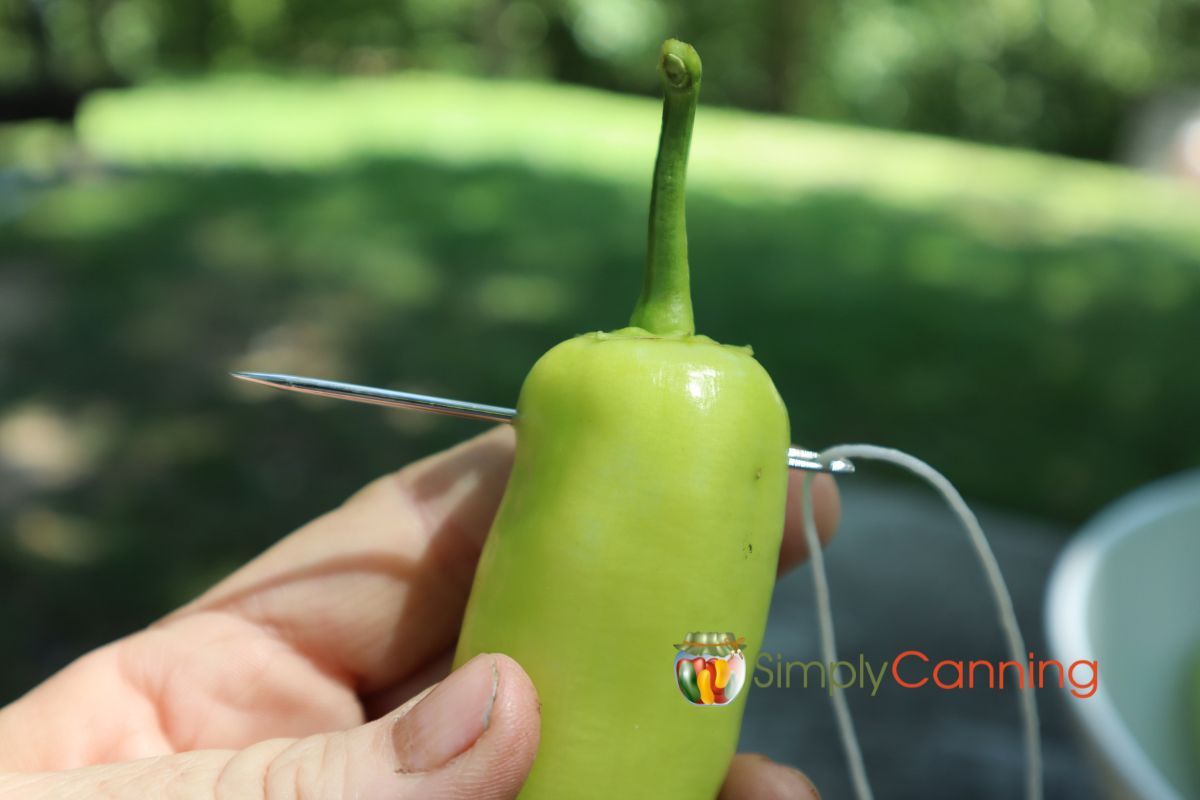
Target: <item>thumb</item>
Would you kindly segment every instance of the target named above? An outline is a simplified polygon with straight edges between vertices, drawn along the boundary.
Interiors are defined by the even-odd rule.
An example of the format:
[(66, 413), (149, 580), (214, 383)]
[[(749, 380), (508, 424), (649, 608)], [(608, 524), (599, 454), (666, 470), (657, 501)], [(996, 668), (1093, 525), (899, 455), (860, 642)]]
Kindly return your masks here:
[(207, 750), (58, 772), (0, 776), (0, 800), (44, 800), (67, 797), (100, 797), (116, 800), (164, 796), (189, 800), (220, 798), (260, 798), (274, 800), (342, 797), (399, 800), (414, 798), (478, 798), (497, 800), (516, 797), (532, 765), (539, 738), (540, 719), (536, 692), (529, 678), (515, 661), (503, 655), (481, 655), (470, 661), (439, 684), (390, 715), (357, 728), (298, 739), (270, 739), (240, 751)]

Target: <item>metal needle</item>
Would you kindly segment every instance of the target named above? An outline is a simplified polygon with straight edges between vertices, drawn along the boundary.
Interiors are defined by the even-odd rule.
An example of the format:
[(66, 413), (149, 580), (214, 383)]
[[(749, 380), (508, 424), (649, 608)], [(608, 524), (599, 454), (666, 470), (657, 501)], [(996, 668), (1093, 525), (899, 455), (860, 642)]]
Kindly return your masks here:
[(249, 372), (230, 373), (236, 378), (281, 389), (365, 403), (418, 410), (448, 415), (509, 424), (516, 415), (515, 409), (366, 386), (284, 374)]
[[(516, 409), (387, 389), (285, 374), (252, 372), (233, 372), (232, 376), (239, 379), (285, 390), (390, 407), (397, 407), (500, 423), (511, 423), (516, 415)], [(824, 464), (817, 452), (792, 446), (787, 452), (788, 466), (793, 469), (844, 474), (855, 472), (853, 464), (845, 459), (833, 459)]]

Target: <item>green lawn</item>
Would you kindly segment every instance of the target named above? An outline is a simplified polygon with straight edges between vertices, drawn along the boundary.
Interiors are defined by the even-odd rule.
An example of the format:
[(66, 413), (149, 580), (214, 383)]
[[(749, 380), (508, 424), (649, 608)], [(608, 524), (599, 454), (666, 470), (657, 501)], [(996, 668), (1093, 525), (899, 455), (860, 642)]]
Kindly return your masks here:
[[(140, 625), (376, 475), (479, 430), (480, 424), (271, 394), (227, 379), (230, 368), (294, 371), (512, 404), (525, 371), (542, 351), (573, 333), (625, 325), (638, 290), (658, 111), (653, 101), (561, 88), (420, 77), (335, 83), (245, 79), (141, 89), (96, 97), (83, 111), (77, 153), (43, 130), (71, 176), (49, 187), (0, 187), (0, 452), (30, 461), (0, 496), (0, 599), (10, 608), (38, 597), (31, 613), (9, 615), (3, 649), (35, 660), (0, 667), (0, 700), (80, 648)], [(1200, 195), (1103, 167), (964, 145), (703, 109), (697, 123), (689, 212), (696, 316), (700, 331), (730, 343), (751, 343), (788, 402), (796, 440), (809, 446), (865, 440), (905, 448), (939, 466), (973, 498), (1074, 523), (1137, 484), (1200, 462), (1200, 379), (1193, 351), (1200, 335)], [(48, 148), (37, 146), (38, 173), (50, 174)]]

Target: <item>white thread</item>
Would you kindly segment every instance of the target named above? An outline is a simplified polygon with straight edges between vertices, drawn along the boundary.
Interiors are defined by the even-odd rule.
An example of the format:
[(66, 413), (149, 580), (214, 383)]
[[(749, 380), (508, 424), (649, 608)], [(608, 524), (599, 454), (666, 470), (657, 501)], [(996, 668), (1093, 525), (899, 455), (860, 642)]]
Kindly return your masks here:
[[(805, 471), (802, 483), (803, 499), (803, 529), (814, 573), (814, 585), (821, 642), (822, 655), (826, 663), (835, 664), (837, 660), (829, 592), (821, 545), (817, 537), (811, 492), (812, 472)], [(858, 741), (854, 731), (852, 719), (842, 689), (836, 687), (831, 696), (839, 733), (849, 766), (856, 797), (860, 800), (872, 800), (872, 794)]]
[[(824, 464), (836, 458), (880, 460), (889, 462), (908, 470), (923, 479), (939, 492), (963, 525), (984, 569), (997, 609), (999, 620), (1013, 660), (1023, 664), (1027, 652), (1006, 584), (978, 520), (949, 480), (923, 461), (898, 450), (867, 444), (846, 444), (828, 448), (819, 455)], [(814, 585), (823, 659), (831, 665), (837, 662), (829, 588), (812, 508), (811, 472), (806, 472), (802, 482), (803, 502), (803, 529), (814, 572)], [(1026, 797), (1030, 800), (1042, 800), (1041, 755), (1038, 715), (1034, 688), (1019, 691), (1026, 761)], [(843, 690), (835, 685), (831, 696), (840, 736), (846, 755), (856, 796), (861, 800), (873, 799), (860, 748)]]

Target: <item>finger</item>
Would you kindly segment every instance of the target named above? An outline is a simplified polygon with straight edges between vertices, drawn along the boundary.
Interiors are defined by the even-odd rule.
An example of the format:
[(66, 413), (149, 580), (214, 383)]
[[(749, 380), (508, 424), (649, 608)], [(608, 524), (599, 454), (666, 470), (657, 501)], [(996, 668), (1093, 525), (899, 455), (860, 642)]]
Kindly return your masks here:
[[(783, 574), (809, 558), (809, 550), (803, 534), (803, 505), (802, 482), (806, 473), (796, 470), (790, 470), (784, 534), (779, 557), (779, 574)], [(830, 474), (823, 473), (813, 476), (812, 493), (818, 537), (824, 547), (833, 537), (840, 519), (840, 497), (835, 479)]]
[(539, 736), (538, 702), (531, 681), (514, 661), (498, 654), (477, 657), (412, 704), (380, 720), (350, 730), (295, 739), (270, 739), (241, 751), (207, 750), (53, 773), (0, 776), (0, 800), (103, 796), (112, 800), (167, 796), (184, 799), (255, 798), (282, 800), (317, 797), (348, 797), (404, 800), (429, 797), (502, 799), (516, 797), (532, 764)]
[[(268, 630), (332, 675), (344, 676), (364, 695), (394, 686), (445, 652), (455, 640), (480, 551), (511, 470), (515, 437), (509, 425), (500, 427), (368, 485), (339, 508), (298, 530), (174, 616), (214, 610), (229, 611)], [(790, 482), (786, 529), (780, 557), (781, 571), (808, 557), (800, 525), (800, 476), (793, 472)], [(822, 541), (832, 538), (839, 511), (836, 484), (824, 474), (814, 482), (814, 505)]]
[(509, 426), (502, 426), (369, 484), (340, 507), (302, 527), (166, 621), (214, 610), (229, 611), (270, 631), (334, 675), (345, 676), (364, 695), (394, 684), (449, 648), (455, 640), (481, 547), (504, 490), (511, 467), (515, 436)]
[(718, 800), (820, 800), (820, 794), (812, 783), (804, 774), (793, 768), (773, 762), (765, 756), (756, 754), (739, 754), (734, 758)]
[(434, 657), (415, 672), (396, 684), (361, 697), (361, 707), (367, 719), (374, 719), (407, 702), (417, 695), (429, 685), (442, 680), (452, 670), (453, 650), (447, 650), (441, 654)]

